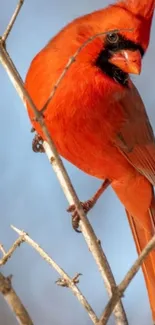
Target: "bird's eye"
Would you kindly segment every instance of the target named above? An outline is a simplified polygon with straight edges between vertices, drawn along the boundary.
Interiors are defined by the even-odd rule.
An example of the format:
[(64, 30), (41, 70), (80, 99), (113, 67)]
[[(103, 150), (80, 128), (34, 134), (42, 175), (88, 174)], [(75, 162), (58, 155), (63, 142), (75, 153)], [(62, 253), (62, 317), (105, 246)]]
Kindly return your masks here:
[(107, 35), (107, 41), (112, 44), (113, 44), (117, 43), (119, 39), (119, 35), (116, 33), (110, 33), (108, 34)]

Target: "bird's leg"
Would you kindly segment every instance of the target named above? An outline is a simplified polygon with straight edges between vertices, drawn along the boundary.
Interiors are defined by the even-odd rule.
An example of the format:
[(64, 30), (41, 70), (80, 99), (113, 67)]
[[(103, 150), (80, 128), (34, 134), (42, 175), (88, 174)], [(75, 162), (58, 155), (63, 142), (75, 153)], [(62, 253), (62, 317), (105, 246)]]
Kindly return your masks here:
[[(110, 182), (107, 178), (102, 184), (101, 186), (93, 196), (92, 198), (84, 202), (81, 202), (82, 207), (85, 213), (88, 213), (94, 206), (100, 197), (106, 189), (110, 184)], [(67, 210), (67, 212), (71, 212), (72, 214), (72, 223), (73, 229), (77, 232), (82, 232), (78, 230), (79, 224), (80, 219), (77, 211), (75, 205), (71, 205)]]

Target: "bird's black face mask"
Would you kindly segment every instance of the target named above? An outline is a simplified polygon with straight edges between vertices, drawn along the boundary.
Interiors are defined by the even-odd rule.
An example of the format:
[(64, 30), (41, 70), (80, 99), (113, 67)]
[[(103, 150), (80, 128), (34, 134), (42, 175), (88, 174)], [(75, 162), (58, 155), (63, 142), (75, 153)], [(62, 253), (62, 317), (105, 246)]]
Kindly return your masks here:
[(140, 74), (141, 68), (141, 61), (144, 54), (143, 48), (138, 44), (130, 40), (125, 38), (125, 37), (118, 33), (110, 33), (106, 35), (104, 48), (99, 54), (97, 58), (95, 63), (97, 67), (98, 67), (107, 75), (118, 83), (125, 87), (128, 87), (129, 74)]

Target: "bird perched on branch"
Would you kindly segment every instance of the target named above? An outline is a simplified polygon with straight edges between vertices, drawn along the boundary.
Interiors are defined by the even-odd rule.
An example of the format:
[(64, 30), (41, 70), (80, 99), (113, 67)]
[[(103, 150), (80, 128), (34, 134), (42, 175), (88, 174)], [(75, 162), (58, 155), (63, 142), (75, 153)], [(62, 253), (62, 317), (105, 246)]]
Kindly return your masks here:
[[(38, 53), (31, 63), (26, 79), (25, 85), (36, 106), (41, 110), (47, 102), (51, 92), (70, 57), (91, 37), (97, 34), (118, 29), (118, 31), (96, 37), (81, 50), (60, 83), (56, 92), (44, 111), (45, 122), (59, 152), (66, 159), (85, 172), (100, 179), (108, 179), (113, 189), (125, 208), (138, 252), (139, 254), (155, 232), (155, 199), (152, 186), (155, 185), (155, 138), (142, 100), (136, 88), (129, 77), (130, 73), (140, 74), (142, 58), (146, 51), (149, 44), (151, 25), (155, 4), (155, 0), (122, 0), (103, 9), (76, 19), (64, 28)], [(155, 253), (153, 250), (142, 265), (151, 306), (153, 318), (155, 321)], [(31, 108), (27, 104), (28, 113), (34, 128), (41, 137), (45, 138), (39, 123), (35, 120)]]

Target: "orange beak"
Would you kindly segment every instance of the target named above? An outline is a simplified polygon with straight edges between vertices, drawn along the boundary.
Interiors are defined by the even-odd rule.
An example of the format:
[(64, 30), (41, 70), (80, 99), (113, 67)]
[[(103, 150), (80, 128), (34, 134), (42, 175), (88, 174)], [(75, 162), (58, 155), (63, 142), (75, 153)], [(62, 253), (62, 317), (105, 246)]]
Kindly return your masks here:
[(141, 71), (142, 59), (141, 55), (139, 50), (134, 51), (132, 50), (121, 50), (121, 51), (114, 53), (112, 57), (109, 60), (109, 62), (113, 64), (119, 68), (124, 72), (130, 74), (140, 74)]

